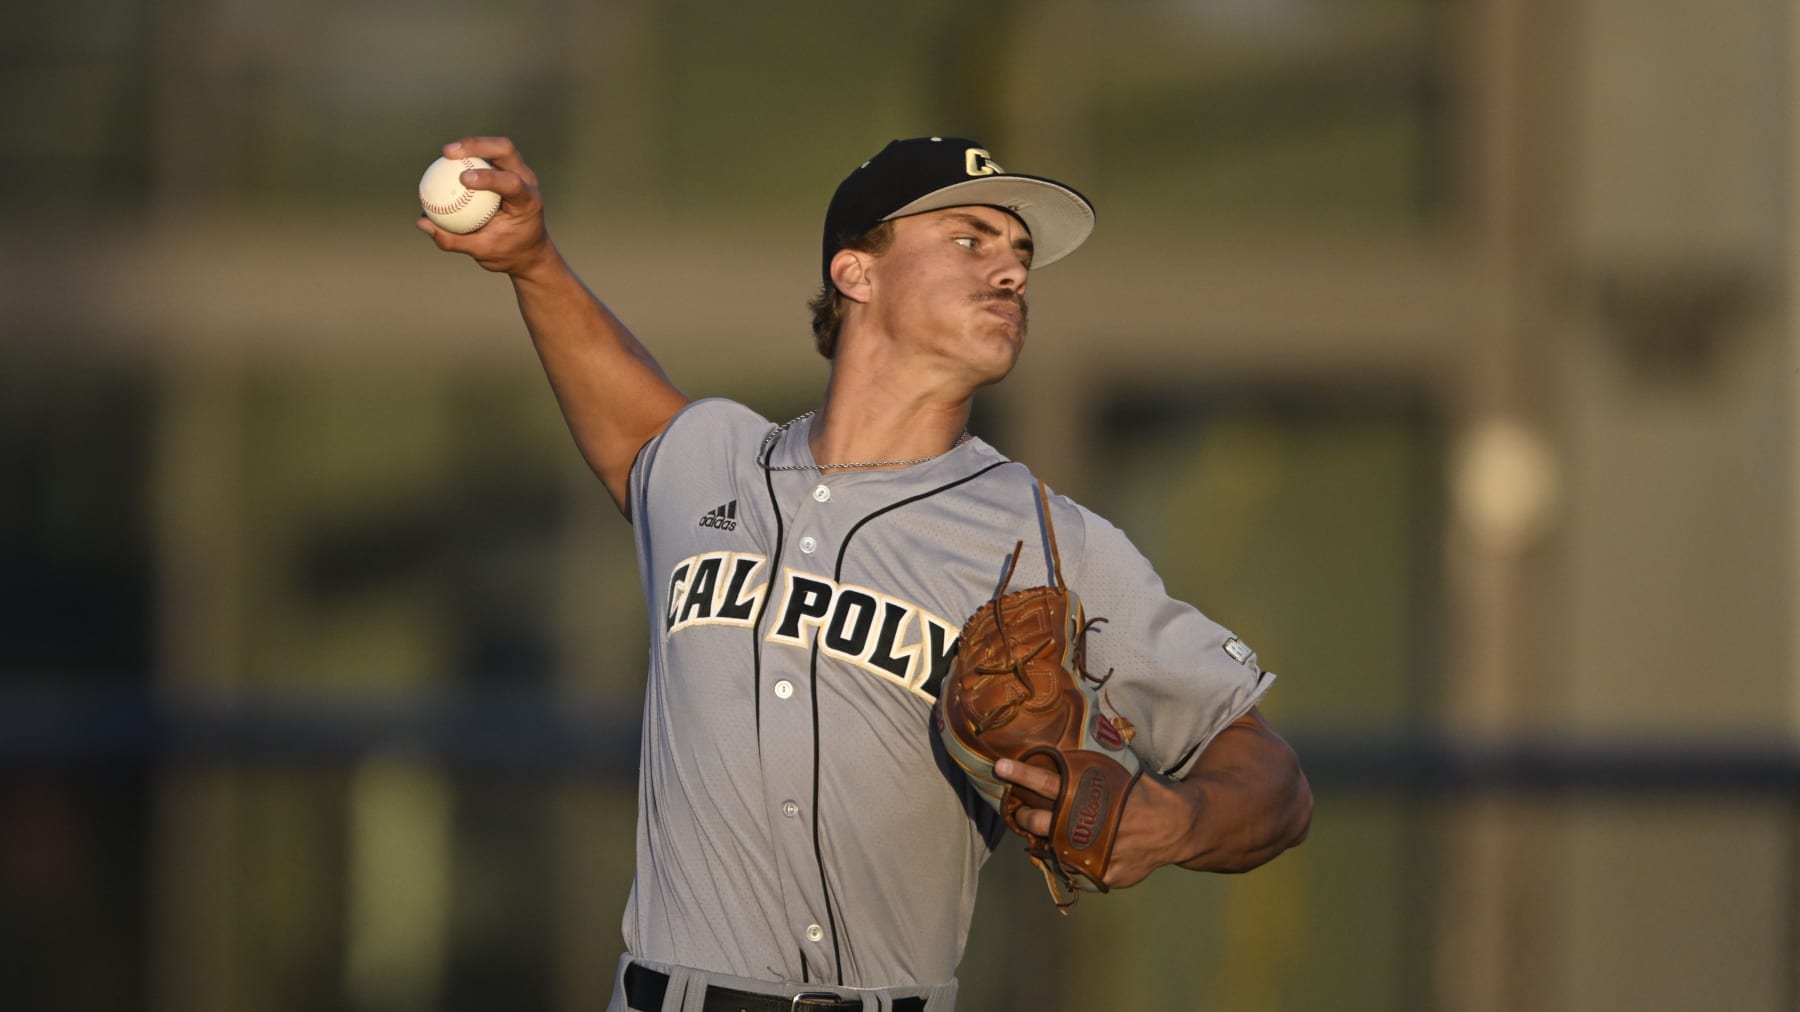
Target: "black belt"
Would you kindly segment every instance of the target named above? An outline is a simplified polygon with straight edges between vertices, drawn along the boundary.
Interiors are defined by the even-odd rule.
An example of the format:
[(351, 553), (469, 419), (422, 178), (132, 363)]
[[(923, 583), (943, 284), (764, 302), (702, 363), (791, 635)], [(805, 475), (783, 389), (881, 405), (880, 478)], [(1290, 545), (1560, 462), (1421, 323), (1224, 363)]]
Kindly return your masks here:
[[(829, 992), (805, 992), (795, 996), (769, 995), (710, 985), (706, 989), (703, 1005), (704, 1012), (793, 1012), (797, 1010), (861, 1012), (864, 1003), (858, 998), (844, 998)], [(660, 1012), (670, 978), (666, 974), (633, 962), (627, 965), (624, 975), (625, 994), (631, 1007), (649, 1012)], [(891, 1001), (890, 1008), (895, 1012), (924, 1012), (926, 1001), (919, 997), (902, 997)]]

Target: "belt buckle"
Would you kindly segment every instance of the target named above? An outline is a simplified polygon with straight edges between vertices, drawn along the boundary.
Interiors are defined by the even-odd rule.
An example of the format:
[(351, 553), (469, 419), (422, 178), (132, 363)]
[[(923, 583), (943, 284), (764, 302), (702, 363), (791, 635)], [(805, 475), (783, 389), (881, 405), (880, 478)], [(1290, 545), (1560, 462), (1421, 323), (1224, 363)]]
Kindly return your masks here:
[(842, 1001), (841, 997), (835, 993), (829, 992), (801, 992), (794, 995), (790, 1001), (790, 1012), (798, 1012), (802, 1007), (799, 1003), (804, 1000), (810, 1002), (816, 1000), (821, 1000), (835, 1004)]

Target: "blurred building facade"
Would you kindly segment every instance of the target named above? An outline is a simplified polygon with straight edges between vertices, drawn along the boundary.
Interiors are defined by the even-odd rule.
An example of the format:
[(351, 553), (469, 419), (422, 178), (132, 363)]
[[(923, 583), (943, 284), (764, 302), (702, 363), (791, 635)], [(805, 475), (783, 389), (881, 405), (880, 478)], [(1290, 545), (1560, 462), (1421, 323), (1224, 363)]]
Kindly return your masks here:
[(413, 182), (441, 143), (466, 133), (510, 133), (542, 176), (554, 233), (576, 267), (693, 395), (731, 395), (776, 418), (806, 410), (825, 376), (804, 324), (824, 199), (847, 168), (892, 137), (934, 132), (983, 138), (1007, 167), (1071, 180), (1099, 205), (1099, 230), (1081, 254), (1034, 279), (1033, 343), (1017, 374), (978, 406), (980, 433), (1128, 530), (1181, 595), (1251, 640), (1282, 678), (1268, 708), (1317, 781), (1319, 815), (1307, 846), (1241, 879), (1170, 873), (1055, 919), (1023, 860), (995, 857), (962, 976), (970, 1009), (1800, 1009), (1800, 382), (1799, 21), (1785, 0), (1174, 0), (730, 6), (696, 0), (382, 5), (83, 0), (30, 12), (0, 50), (17, 142), (0, 160), (25, 205), (0, 237), (0, 458), (9, 477), (0, 683), (0, 960), (6, 1008), (204, 1010), (603, 1008), (632, 858), (635, 723), (646, 639), (628, 530), (573, 453), (502, 281), (438, 252), (411, 227)]

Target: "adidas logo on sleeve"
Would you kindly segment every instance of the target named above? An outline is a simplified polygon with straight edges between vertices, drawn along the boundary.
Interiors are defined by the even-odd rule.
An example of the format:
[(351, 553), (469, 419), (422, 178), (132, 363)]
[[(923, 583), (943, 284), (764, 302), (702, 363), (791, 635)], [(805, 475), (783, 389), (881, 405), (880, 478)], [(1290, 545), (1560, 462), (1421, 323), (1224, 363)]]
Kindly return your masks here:
[(702, 528), (712, 528), (724, 531), (734, 531), (737, 525), (737, 499), (720, 506), (703, 515), (699, 520), (698, 526)]

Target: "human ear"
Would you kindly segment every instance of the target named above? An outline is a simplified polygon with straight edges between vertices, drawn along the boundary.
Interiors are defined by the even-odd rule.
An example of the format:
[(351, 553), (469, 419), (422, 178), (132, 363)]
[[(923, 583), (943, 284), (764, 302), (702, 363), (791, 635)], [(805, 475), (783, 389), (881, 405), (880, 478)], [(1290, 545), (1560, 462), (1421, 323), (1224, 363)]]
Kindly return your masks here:
[(842, 249), (835, 254), (830, 265), (830, 276), (835, 287), (848, 298), (858, 302), (867, 302), (870, 296), (868, 271), (874, 260), (871, 254), (849, 249)]

